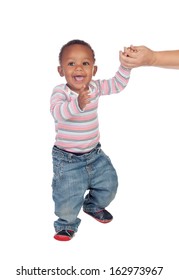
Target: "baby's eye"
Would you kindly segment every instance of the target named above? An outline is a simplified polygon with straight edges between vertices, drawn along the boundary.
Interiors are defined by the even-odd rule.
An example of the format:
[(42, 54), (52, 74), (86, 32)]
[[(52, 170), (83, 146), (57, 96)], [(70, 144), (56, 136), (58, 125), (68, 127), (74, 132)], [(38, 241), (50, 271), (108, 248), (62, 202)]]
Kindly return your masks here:
[(76, 64), (74, 62), (70, 62), (69, 61), (68, 66), (74, 66)]
[(90, 63), (86, 61), (84, 62), (83, 63), (84, 66), (89, 66), (90, 64)]

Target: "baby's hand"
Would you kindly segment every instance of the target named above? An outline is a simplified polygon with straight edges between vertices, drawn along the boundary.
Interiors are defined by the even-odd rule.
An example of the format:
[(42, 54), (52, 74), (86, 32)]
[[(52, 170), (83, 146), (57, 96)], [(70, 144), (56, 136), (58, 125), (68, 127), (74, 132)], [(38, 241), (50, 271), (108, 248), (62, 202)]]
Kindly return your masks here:
[(122, 53), (126, 56), (129, 56), (130, 58), (130, 54), (138, 51), (137, 50), (134, 46), (130, 45), (132, 46), (126, 48), (125, 46), (124, 48), (124, 52)]
[(90, 103), (90, 92), (89, 88), (85, 85), (84, 85), (79, 92), (78, 99), (78, 103), (81, 110), (83, 110), (84, 109), (86, 105)]
[(138, 52), (137, 48), (135, 46), (131, 45), (128, 49), (130, 50), (130, 52), (134, 53)]

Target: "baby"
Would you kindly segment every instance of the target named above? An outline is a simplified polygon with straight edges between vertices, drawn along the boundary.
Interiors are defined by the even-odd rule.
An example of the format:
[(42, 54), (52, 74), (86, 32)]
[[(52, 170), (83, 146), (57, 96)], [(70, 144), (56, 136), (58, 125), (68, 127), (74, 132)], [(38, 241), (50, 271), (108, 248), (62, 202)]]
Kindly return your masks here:
[(55, 213), (58, 218), (54, 223), (56, 233), (54, 237), (56, 240), (65, 241), (71, 240), (78, 228), (81, 220), (77, 217), (82, 207), (83, 211), (98, 221), (105, 224), (112, 221), (113, 217), (105, 208), (109, 205), (116, 195), (118, 184), (118, 179), (117, 174), (108, 156), (101, 149), (98, 117), (97, 113), (99, 97), (112, 94), (116, 94), (122, 91), (128, 83), (130, 74), (130, 69), (120, 66), (114, 77), (108, 80), (93, 80), (92, 77), (97, 73), (97, 67), (95, 64), (95, 53), (89, 44), (81, 40), (73, 40), (62, 46), (59, 56), (59, 62), (58, 71), (61, 77), (65, 77), (66, 83), (56, 86), (53, 91), (51, 98), (51, 113), (55, 121), (56, 139), (52, 152), (53, 162), (53, 172), (54, 172), (52, 185), (53, 191), (53, 197), (55, 204)]

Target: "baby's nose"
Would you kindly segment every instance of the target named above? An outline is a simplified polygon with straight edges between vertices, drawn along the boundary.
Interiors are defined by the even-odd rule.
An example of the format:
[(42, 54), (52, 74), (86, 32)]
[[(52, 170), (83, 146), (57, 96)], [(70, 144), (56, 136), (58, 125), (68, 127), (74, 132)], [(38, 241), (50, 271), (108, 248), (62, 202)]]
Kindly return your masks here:
[(83, 67), (82, 69), (82, 65), (77, 65), (75, 69), (75, 70), (82, 71)]

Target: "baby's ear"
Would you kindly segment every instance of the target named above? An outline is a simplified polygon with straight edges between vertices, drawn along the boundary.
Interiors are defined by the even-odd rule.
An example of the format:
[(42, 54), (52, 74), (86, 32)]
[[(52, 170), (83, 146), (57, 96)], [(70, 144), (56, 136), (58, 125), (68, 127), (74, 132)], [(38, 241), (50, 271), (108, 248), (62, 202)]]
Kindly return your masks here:
[(58, 72), (62, 78), (64, 76), (64, 72), (62, 67), (60, 66), (57, 67)]
[(94, 77), (97, 72), (97, 68), (98, 70), (97, 66), (94, 66), (93, 73), (93, 75)]

